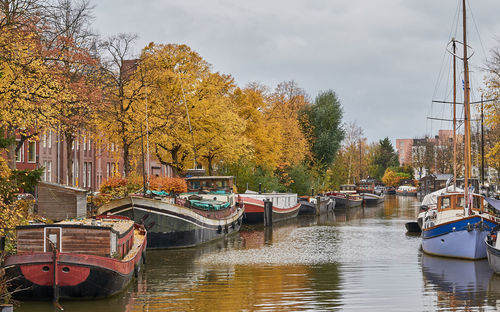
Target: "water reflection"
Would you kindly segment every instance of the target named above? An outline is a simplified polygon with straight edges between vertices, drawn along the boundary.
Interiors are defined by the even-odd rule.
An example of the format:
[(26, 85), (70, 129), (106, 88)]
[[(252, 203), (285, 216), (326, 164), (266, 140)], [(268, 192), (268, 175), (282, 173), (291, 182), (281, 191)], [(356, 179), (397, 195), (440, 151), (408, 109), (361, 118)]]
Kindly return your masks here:
[[(261, 225), (243, 226), (241, 232), (225, 239), (189, 249), (147, 251), (147, 265), (138, 277), (125, 291), (111, 298), (94, 301), (64, 301), (63, 306), (69, 311), (255, 311), (267, 310), (300, 311), (309, 310), (378, 311), (486, 310), (495, 308), (500, 297), (500, 277), (492, 273), (486, 261), (469, 262), (421, 255), (419, 237), (407, 236), (404, 223), (415, 219), (419, 203), (416, 198), (387, 196), (385, 203), (374, 207), (341, 208), (320, 216), (304, 216), (266, 228)], [(50, 302), (30, 302), (21, 304), (18, 311), (54, 311)]]
[(438, 309), (455, 309), (460, 310), (488, 306), (492, 304), (496, 305), (496, 300), (500, 299), (500, 278), (489, 267), (487, 260), (471, 261), (430, 256), (422, 253), (422, 271), (424, 279), (424, 289), (427, 296), (435, 296), (437, 301), (436, 305)]

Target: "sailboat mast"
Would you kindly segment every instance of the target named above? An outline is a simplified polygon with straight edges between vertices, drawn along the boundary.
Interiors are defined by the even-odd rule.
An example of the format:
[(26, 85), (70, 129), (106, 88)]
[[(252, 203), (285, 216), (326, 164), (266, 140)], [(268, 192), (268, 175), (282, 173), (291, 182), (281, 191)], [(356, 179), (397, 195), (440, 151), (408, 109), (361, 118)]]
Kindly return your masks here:
[(454, 80), (453, 89), (453, 176), (454, 176), (453, 180), (454, 192), (456, 189), (456, 183), (457, 177), (456, 170), (457, 164), (456, 166), (457, 161), (456, 158), (457, 150), (456, 152), (457, 147), (456, 138), (456, 43), (455, 38), (452, 39), (453, 55), (453, 82)]
[(468, 67), (467, 44), (466, 19), (466, 0), (462, 0), (463, 10), (463, 48), (464, 50), (463, 54), (464, 70), (464, 159), (465, 164), (464, 185), (464, 208), (466, 211), (466, 215), (468, 215), (469, 209), (469, 201), (468, 186), (470, 171), (470, 127), (469, 112), (470, 108), (469, 87), (469, 71)]

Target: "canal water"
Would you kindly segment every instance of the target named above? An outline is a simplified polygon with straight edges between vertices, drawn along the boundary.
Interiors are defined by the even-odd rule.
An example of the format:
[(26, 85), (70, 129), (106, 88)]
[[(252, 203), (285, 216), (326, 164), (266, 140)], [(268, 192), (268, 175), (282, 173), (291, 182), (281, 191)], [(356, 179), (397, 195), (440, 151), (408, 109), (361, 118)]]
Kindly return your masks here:
[[(61, 301), (66, 311), (271, 311), (496, 311), (500, 304), (500, 278), (490, 270), (487, 261), (461, 261), (423, 255), (420, 246), (420, 237), (406, 234), (405, 223), (416, 218), (419, 203), (416, 198), (389, 196), (384, 203), (376, 207), (341, 209), (320, 217), (302, 216), (295, 220), (267, 228), (258, 225), (242, 227), (241, 232), (225, 239), (196, 248), (147, 252), (147, 263), (136, 280), (123, 292), (111, 298), (91, 301)], [(50, 302), (24, 302), (15, 311), (55, 311)]]

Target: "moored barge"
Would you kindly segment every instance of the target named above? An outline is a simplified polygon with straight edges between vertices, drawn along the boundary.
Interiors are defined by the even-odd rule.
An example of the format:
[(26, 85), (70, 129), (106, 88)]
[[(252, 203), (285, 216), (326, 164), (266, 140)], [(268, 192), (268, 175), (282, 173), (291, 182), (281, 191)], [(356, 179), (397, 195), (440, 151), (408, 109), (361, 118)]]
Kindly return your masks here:
[(141, 226), (126, 218), (109, 216), (92, 219), (79, 219), (64, 221), (52, 224), (36, 224), (17, 227), (17, 254), (6, 256), (4, 264), (5, 274), (10, 281), (9, 290), (13, 291), (16, 299), (29, 300), (52, 299), (56, 301), (60, 298), (99, 298), (111, 296), (121, 291), (132, 279), (137, 272), (146, 247), (146, 230)]
[(248, 191), (245, 193), (240, 195), (240, 196), (245, 208), (244, 223), (264, 223), (264, 200), (268, 200), (272, 202), (272, 223), (297, 217), (301, 205), (298, 201), (298, 196), (294, 193), (257, 193)]
[(178, 196), (159, 196), (147, 197), (140, 195), (133, 195), (107, 203), (99, 209), (99, 214), (108, 214), (124, 216), (144, 225), (148, 230), (148, 249), (176, 248), (193, 247), (212, 240), (223, 238), (227, 235), (238, 232), (242, 223), (243, 213), (243, 205), (238, 196), (232, 193), (232, 177), (220, 176), (201, 176), (187, 179), (189, 193), (185, 193)]

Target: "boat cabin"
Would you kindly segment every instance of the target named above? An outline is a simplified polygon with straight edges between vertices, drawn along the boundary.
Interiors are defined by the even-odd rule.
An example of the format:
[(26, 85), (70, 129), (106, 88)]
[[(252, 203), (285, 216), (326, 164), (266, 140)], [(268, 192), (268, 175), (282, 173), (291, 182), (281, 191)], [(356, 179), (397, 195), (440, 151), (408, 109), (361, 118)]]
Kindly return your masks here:
[(127, 255), (134, 244), (134, 222), (128, 218), (112, 216), (103, 218), (89, 219), (91, 218), (67, 220), (51, 224), (35, 224), (17, 227), (17, 254), (45, 252), (52, 252), (55, 247), (60, 253), (71, 253), (92, 255), (122, 259)]
[(233, 193), (233, 176), (195, 176), (186, 178), (188, 192), (210, 192)]
[[(450, 194), (446, 194), (438, 197), (437, 207), (439, 211), (464, 209), (465, 202), (464, 193), (452, 193)], [(484, 200), (482, 196), (477, 194), (469, 194), (472, 198), (472, 204), (471, 208), (475, 211), (484, 211)]]
[(345, 185), (340, 185), (340, 192), (343, 193), (355, 194), (356, 192), (356, 185), (352, 184), (343, 184)]
[(358, 182), (356, 186), (356, 191), (359, 193), (372, 193), (372, 195), (375, 191), (375, 183), (373, 182), (367, 182), (361, 181), (363, 182)]

